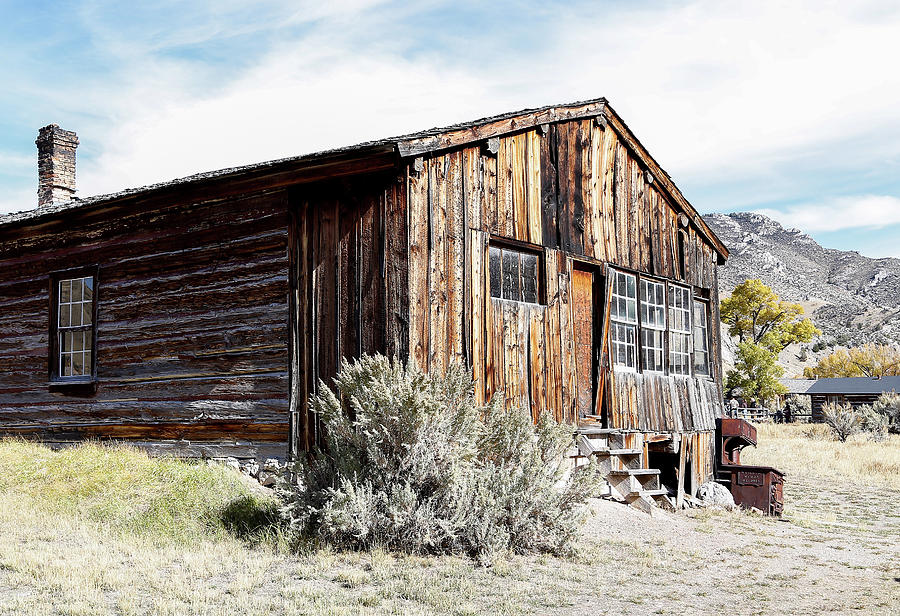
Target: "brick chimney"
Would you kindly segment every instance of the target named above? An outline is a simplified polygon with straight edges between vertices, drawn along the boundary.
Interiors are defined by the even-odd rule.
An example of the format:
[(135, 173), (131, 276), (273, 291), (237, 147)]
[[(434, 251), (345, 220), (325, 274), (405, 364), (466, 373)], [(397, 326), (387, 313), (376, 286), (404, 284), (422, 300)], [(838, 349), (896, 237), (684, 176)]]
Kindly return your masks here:
[(75, 166), (76, 162), (76, 149), (79, 142), (75, 132), (61, 129), (55, 124), (51, 124), (40, 129), (36, 143), (38, 150), (38, 173), (39, 177), (38, 198), (38, 207), (43, 207), (67, 201), (73, 198), (76, 191)]

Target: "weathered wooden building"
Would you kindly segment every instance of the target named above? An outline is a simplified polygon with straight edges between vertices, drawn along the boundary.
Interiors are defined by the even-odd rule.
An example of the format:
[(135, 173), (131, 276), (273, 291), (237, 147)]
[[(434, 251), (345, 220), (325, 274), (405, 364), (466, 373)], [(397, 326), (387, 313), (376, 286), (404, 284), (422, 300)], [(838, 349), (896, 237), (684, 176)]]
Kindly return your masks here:
[(216, 172), (100, 197), (73, 200), (75, 134), (48, 126), (39, 137), (42, 204), (35, 210), (0, 217), (0, 429), (56, 442), (88, 437), (126, 439), (163, 451), (189, 455), (282, 456), (314, 446), (317, 426), (306, 404), (319, 382), (335, 375), (341, 359), (377, 351), (407, 359), (436, 372), (457, 361), (471, 366), (481, 402), (495, 395), (584, 428), (583, 452), (596, 450), (610, 458), (610, 469), (659, 468), (694, 486), (712, 475), (712, 434), (722, 406), (717, 271), (728, 252), (667, 175), (604, 99), (525, 111), (331, 151)]
[(900, 390), (900, 376), (885, 376), (881, 377), (861, 377), (821, 378), (812, 382), (805, 392), (811, 398), (812, 421), (824, 421), (822, 410), (826, 403), (843, 405), (848, 404), (854, 408), (873, 404), (883, 393), (895, 393)]

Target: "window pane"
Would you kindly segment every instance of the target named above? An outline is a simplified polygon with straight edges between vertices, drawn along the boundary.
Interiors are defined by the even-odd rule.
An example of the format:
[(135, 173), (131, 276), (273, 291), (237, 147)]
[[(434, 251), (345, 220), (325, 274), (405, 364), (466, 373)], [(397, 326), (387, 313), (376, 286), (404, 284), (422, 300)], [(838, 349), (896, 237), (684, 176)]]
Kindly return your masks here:
[(84, 375), (91, 375), (91, 364), (92, 352), (88, 350), (84, 354)]
[(84, 374), (83, 354), (79, 352), (72, 355), (72, 376), (79, 376)]
[(508, 250), (502, 250), (503, 274), (503, 291), (502, 295), (504, 299), (521, 301), (520, 277), (519, 266), (519, 257), (518, 253)]
[(84, 278), (83, 299), (85, 301), (91, 301), (93, 298), (93, 278)]
[(59, 306), (59, 327), (70, 327), (70, 312), (71, 304), (64, 304)]
[(61, 361), (60, 372), (61, 376), (71, 376), (71, 354), (61, 354)]
[(73, 336), (73, 332), (69, 331), (61, 333), (60, 337), (61, 341), (60, 348), (61, 352), (69, 352), (72, 350)]
[(76, 302), (80, 302), (82, 299), (82, 279), (76, 279), (71, 281), (71, 291), (72, 297), (71, 301)]
[(84, 302), (82, 305), (82, 325), (92, 325), (92, 304), (88, 302)]
[(521, 257), (522, 263), (522, 289), (523, 295), (522, 299), (524, 302), (537, 303), (537, 266), (538, 260), (536, 255), (523, 252)]
[(498, 247), (491, 246), (489, 251), (490, 287), (491, 297), (502, 298), (502, 272), (501, 251)]
[(76, 331), (74, 332), (70, 332), (66, 335), (71, 336), (71, 350), (79, 352), (83, 350), (83, 341), (84, 331)]
[(61, 280), (59, 283), (59, 302), (62, 303), (71, 301), (71, 280)]

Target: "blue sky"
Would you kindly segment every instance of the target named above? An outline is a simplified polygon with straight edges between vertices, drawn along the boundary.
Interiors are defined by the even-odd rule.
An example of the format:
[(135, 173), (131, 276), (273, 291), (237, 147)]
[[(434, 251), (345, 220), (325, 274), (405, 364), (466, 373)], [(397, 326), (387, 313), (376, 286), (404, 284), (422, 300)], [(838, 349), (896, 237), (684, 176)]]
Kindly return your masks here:
[(701, 212), (755, 210), (808, 232), (826, 246), (856, 250), (871, 256), (900, 256), (900, 97), (900, 72), (892, 65), (900, 55), (900, 2), (799, 2), (699, 0), (692, 2), (485, 2), (421, 0), (414, 3), (367, 0), (241, 2), (237, 1), (127, 3), (102, 1), (20, 2), (0, 0), (0, 212), (30, 209), (36, 202), (36, 129), (52, 122), (79, 133), (78, 194), (89, 196), (219, 168), (308, 152), (528, 107), (606, 96)]

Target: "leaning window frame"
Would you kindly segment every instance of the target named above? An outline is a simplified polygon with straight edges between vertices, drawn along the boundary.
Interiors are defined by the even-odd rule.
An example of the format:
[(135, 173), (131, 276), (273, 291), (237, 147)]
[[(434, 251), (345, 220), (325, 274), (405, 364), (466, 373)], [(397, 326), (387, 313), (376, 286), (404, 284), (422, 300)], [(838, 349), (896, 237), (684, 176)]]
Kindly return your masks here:
[[(68, 387), (80, 388), (86, 386), (95, 386), (97, 379), (97, 331), (99, 272), (99, 266), (89, 266), (51, 272), (49, 276), (49, 316), (48, 331), (49, 335), (48, 354), (48, 380), (51, 388), (64, 389)], [(91, 348), (89, 370), (83, 375), (63, 376), (61, 368), (62, 353), (60, 347), (60, 333), (66, 329), (60, 326), (60, 281), (91, 278), (93, 286), (91, 309), (91, 323), (88, 330), (80, 326), (79, 331), (89, 331)]]
[[(708, 300), (695, 296), (692, 300), (692, 317), (694, 320), (692, 324), (692, 347), (691, 351), (692, 357), (692, 369), (694, 377), (713, 378), (710, 356), (711, 345), (710, 340), (710, 308)], [(697, 370), (697, 344), (698, 330), (702, 330), (702, 340), (704, 343), (704, 348), (701, 352), (705, 358), (705, 371), (701, 372)], [(703, 322), (702, 327), (698, 326), (696, 317), (698, 306), (703, 316)]]

